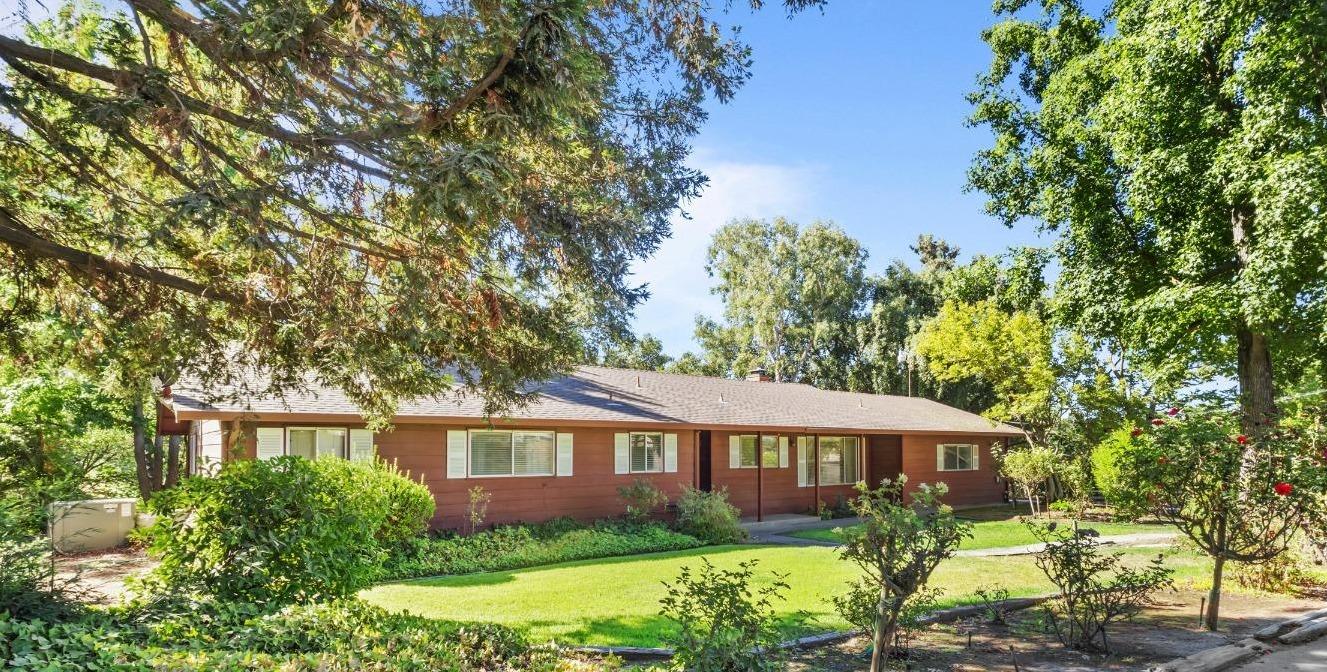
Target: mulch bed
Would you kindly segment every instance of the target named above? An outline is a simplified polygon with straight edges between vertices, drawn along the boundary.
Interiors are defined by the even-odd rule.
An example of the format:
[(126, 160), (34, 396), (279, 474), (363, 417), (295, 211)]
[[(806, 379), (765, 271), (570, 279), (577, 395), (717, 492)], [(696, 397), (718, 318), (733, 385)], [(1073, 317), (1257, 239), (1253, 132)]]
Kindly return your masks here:
[[(1222, 631), (1213, 633), (1202, 630), (1198, 623), (1199, 604), (1206, 592), (1183, 590), (1159, 594), (1156, 603), (1131, 623), (1119, 624), (1108, 632), (1113, 652), (1109, 655), (1086, 654), (1064, 648), (1047, 629), (1037, 608), (1009, 614), (1006, 625), (990, 625), (977, 618), (930, 626), (913, 637), (907, 659), (893, 662), (895, 669), (922, 671), (1006, 671), (1076, 672), (1092, 670), (1137, 670), (1250, 636), (1257, 629), (1323, 606), (1321, 599), (1225, 593), (1222, 606)], [(804, 671), (847, 672), (867, 669), (869, 658), (865, 655), (869, 641), (859, 636), (836, 645), (795, 653), (792, 670)]]

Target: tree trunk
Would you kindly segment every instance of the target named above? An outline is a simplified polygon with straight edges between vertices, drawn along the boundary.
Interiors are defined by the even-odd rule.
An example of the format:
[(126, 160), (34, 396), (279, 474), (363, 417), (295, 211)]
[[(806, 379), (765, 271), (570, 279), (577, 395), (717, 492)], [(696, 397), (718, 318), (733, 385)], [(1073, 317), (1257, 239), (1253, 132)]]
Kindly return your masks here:
[(172, 435), (169, 439), (169, 449), (168, 454), (164, 487), (169, 488), (173, 487), (178, 483), (179, 477), (180, 448), (182, 437), (178, 435)]
[(1212, 586), (1209, 592), (1204, 622), (1205, 627), (1212, 632), (1218, 629), (1221, 588), (1225, 558), (1221, 556), (1215, 557), (1212, 579)]
[(877, 603), (876, 626), (873, 639), (873, 647), (870, 668), (870, 672), (884, 672), (889, 658), (891, 643), (897, 628), (896, 611), (889, 608), (892, 596), (887, 587), (881, 586), (879, 597)]
[(1276, 419), (1277, 413), (1271, 356), (1265, 335), (1255, 332), (1246, 325), (1242, 325), (1236, 332), (1238, 348), (1238, 375), (1243, 428), (1246, 435), (1258, 436)]
[(150, 472), (150, 480), (153, 494), (163, 488), (165, 482), (164, 473), (164, 466), (165, 440), (163, 436), (159, 434), (155, 434), (152, 443), (152, 450), (149, 470)]
[(141, 497), (145, 500), (149, 498), (153, 492), (148, 471), (147, 431), (142, 398), (136, 395), (131, 407), (133, 434), (134, 454), (136, 466), (136, 473), (139, 492)]

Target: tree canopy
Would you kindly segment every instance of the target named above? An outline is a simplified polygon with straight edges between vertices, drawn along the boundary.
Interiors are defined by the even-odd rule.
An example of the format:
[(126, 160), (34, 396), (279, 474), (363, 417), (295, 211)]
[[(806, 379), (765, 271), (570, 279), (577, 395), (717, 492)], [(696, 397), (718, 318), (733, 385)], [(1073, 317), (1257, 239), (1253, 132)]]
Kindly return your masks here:
[[(0, 41), (0, 107), (6, 122), (0, 125), (0, 263), (6, 332), (53, 314), (72, 323), (83, 353), (113, 352), (126, 380), (173, 379), (188, 365), (211, 382), (244, 382), (228, 375), (240, 368), (264, 369), (279, 390), (303, 384), (306, 374), (341, 387), (376, 419), (389, 417), (398, 399), (458, 389), (485, 394), (490, 412), (520, 401), (517, 384), (567, 367), (582, 352), (578, 333), (617, 331), (644, 291), (627, 283), (628, 264), (650, 253), (669, 232), (668, 217), (705, 183), (684, 161), (710, 96), (726, 102), (747, 78), (751, 52), (719, 25), (709, 4), (676, 0), (535, 3), (312, 0), (206, 0), (180, 5), (160, 0), (123, 0), (109, 9), (74, 3)], [(817, 4), (817, 0), (786, 0), (788, 12)]]
[(994, 58), (973, 96), (972, 124), (991, 128), (995, 143), (977, 156), (970, 174), (971, 186), (991, 196), (986, 210), (1009, 225), (1026, 217), (1059, 236), (1058, 308), (1064, 320), (1097, 339), (1118, 339), (1159, 381), (1191, 382), (1194, 368), (1206, 365), (1238, 379), (1247, 431), (1256, 432), (1274, 412), (1275, 385), (1306, 370), (1320, 370), (1327, 359), (1327, 275), (1322, 270), (1327, 253), (1327, 114), (1321, 47), (1327, 38), (1327, 8), (1320, 3), (1151, 0), (1115, 0), (1097, 17), (1076, 0), (1003, 0), (995, 5), (1002, 20), (983, 34)]

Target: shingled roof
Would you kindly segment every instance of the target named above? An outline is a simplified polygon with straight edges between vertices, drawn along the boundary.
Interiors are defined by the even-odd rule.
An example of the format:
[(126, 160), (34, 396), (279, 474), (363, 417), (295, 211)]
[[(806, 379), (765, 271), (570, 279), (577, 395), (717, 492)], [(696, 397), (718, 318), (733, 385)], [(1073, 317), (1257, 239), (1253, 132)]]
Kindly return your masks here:
[[(705, 427), (765, 427), (783, 430), (837, 430), (1022, 435), (1017, 429), (941, 403), (921, 398), (824, 390), (805, 384), (739, 380), (601, 367), (584, 366), (565, 376), (534, 386), (535, 400), (502, 420), (686, 425)], [(313, 384), (308, 391), (288, 393), (282, 398), (242, 398), (235, 389), (204, 390), (186, 381), (174, 385), (170, 396), (162, 401), (182, 420), (244, 416), (259, 420), (287, 420), (340, 417), (359, 419), (361, 410), (338, 389)], [(401, 404), (395, 422), (482, 419), (482, 399), (435, 398)]]

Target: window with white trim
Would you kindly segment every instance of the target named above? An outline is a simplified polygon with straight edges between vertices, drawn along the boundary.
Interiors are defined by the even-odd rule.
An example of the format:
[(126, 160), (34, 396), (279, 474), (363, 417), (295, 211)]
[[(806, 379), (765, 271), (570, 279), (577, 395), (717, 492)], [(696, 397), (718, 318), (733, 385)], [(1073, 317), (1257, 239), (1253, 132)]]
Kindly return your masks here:
[(978, 469), (978, 446), (971, 444), (939, 444), (937, 460), (940, 471), (969, 471)]
[(633, 432), (629, 434), (630, 458), (630, 473), (662, 473), (664, 469), (664, 441), (662, 433), (651, 433)]
[(471, 476), (553, 476), (555, 471), (556, 453), (555, 433), (551, 431), (505, 430), (470, 430), (469, 435), (470, 449), (469, 472)]
[(286, 454), (313, 459), (333, 457), (345, 459), (347, 430), (343, 428), (313, 427), (291, 427), (286, 429)]
[(858, 465), (858, 437), (822, 436), (820, 440), (820, 457), (819, 472), (821, 485), (833, 485), (854, 484), (859, 480)]
[(780, 468), (779, 435), (768, 434), (770, 435), (760, 435), (760, 450), (756, 448), (757, 435), (739, 435), (739, 461), (735, 468), (758, 468), (757, 459), (761, 460), (765, 468)]

